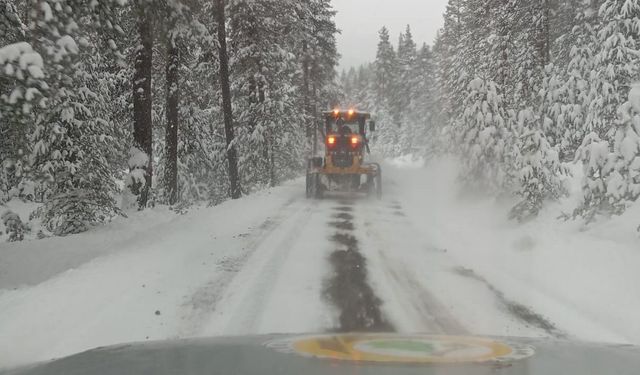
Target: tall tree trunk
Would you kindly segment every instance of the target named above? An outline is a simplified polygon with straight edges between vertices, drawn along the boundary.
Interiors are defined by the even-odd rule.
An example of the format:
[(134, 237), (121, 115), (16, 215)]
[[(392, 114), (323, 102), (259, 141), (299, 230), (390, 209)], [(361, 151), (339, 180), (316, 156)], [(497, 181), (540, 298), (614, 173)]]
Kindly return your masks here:
[(169, 204), (174, 205), (177, 201), (178, 184), (177, 173), (178, 126), (179, 114), (179, 75), (178, 71), (180, 54), (175, 38), (168, 38), (167, 48), (168, 54), (166, 69), (166, 83), (167, 87), (166, 98), (166, 115), (167, 119), (166, 132), (166, 157), (165, 176), (166, 192)]
[(308, 41), (304, 40), (302, 46), (303, 59), (302, 62), (303, 84), (302, 90), (303, 100), (303, 104), (306, 120), (306, 121), (310, 121), (306, 124), (306, 133), (308, 141), (310, 141), (312, 137), (312, 122), (316, 119), (311, 119), (310, 107), (309, 88), (309, 62), (307, 42)]
[(138, 16), (137, 23), (140, 43), (136, 51), (133, 90), (134, 120), (134, 130), (133, 134), (135, 147), (144, 152), (148, 158), (148, 162), (145, 168), (145, 185), (137, 191), (139, 209), (143, 209), (147, 205), (152, 178), (152, 96), (151, 89), (152, 57), (152, 45), (153, 41), (150, 11), (150, 6), (141, 0), (138, 0), (137, 5)]
[(232, 199), (238, 199), (241, 195), (241, 190), (238, 169), (237, 153), (234, 141), (233, 115), (232, 110), (229, 77), (228, 59), (226, 37), (225, 14), (225, 0), (216, 0), (217, 8), (217, 19), (219, 50), (219, 73), (221, 88), (226, 141), (229, 179), (230, 183), (230, 194)]
[(539, 48), (540, 60), (542, 67), (547, 66), (550, 62), (550, 31), (550, 21), (551, 13), (549, 0), (542, 0), (542, 4), (541, 15), (542, 18), (540, 27), (539, 44)]
[(270, 175), (270, 186), (273, 187), (277, 186), (278, 182), (276, 174), (275, 156), (274, 143), (270, 138), (269, 142), (270, 154), (269, 164), (270, 163), (269, 167)]
[(317, 101), (318, 95), (317, 84), (314, 79), (313, 86), (313, 94), (314, 102), (312, 120), (312, 145), (313, 143), (312, 150), (312, 156), (315, 157), (318, 151), (318, 132), (322, 125), (320, 122), (320, 117), (318, 111), (318, 99)]
[[(265, 136), (265, 141), (263, 145), (263, 157), (265, 164), (267, 170), (269, 175), (269, 183), (271, 187), (275, 187), (277, 185), (275, 169), (275, 162), (273, 152), (273, 136), (271, 128), (267, 128)], [(258, 95), (258, 101), (260, 105), (264, 105), (266, 98), (264, 84), (261, 80), (257, 85)], [(257, 63), (258, 71), (262, 71), (260, 63)]]

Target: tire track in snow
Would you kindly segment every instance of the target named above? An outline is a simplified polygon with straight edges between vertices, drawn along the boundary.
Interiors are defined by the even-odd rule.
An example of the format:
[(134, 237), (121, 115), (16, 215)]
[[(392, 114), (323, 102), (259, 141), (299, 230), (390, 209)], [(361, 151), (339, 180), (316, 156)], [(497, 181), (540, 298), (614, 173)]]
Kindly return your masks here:
[(387, 274), (388, 278), (403, 299), (403, 305), (407, 307), (406, 313), (414, 316), (414, 321), (418, 322), (418, 326), (429, 333), (446, 334), (468, 334), (468, 331), (456, 320), (445, 306), (427, 289), (420, 284), (415, 276), (407, 267), (395, 260), (388, 258), (382, 251), (378, 250), (378, 254), (380, 257), (381, 263), (386, 265), (383, 271)]
[(461, 276), (473, 279), (485, 285), (495, 296), (499, 304), (513, 316), (527, 325), (535, 327), (543, 331), (552, 337), (559, 339), (564, 339), (568, 338), (567, 334), (557, 328), (555, 324), (550, 321), (530, 308), (506, 297), (503, 292), (498, 289), (486, 279), (475, 272), (474, 270), (462, 267), (454, 268), (455, 273)]
[[(224, 308), (228, 315), (225, 320), (215, 323), (224, 332), (254, 334), (260, 331), (261, 316), (273, 292), (274, 286), (281, 273), (281, 267), (289, 255), (294, 249), (295, 242), (299, 237), (301, 230), (306, 226), (312, 215), (315, 204), (305, 204), (293, 213), (286, 214), (287, 218), (279, 226), (263, 237), (256, 249), (256, 255), (261, 252), (260, 259), (254, 259), (260, 264), (255, 267), (251, 267), (252, 275), (244, 275), (250, 276), (249, 287), (240, 288), (242, 284), (246, 282), (245, 278), (239, 281), (240, 272), (232, 279), (227, 281), (228, 286), (219, 298), (220, 303), (225, 302), (229, 304)], [(270, 236), (276, 236), (276, 231), (286, 231), (281, 239), (277, 240), (275, 246), (269, 246), (265, 244)], [(284, 223), (291, 223), (291, 227), (284, 229)], [(208, 316), (213, 320), (219, 317)], [(236, 296), (238, 292), (244, 295)]]
[[(393, 299), (395, 303), (403, 307), (402, 321), (407, 321), (411, 323), (413, 332), (420, 331), (441, 334), (468, 334), (467, 329), (453, 317), (449, 310), (426, 288), (420, 283), (415, 275), (408, 267), (398, 260), (387, 256), (387, 252), (395, 248), (388, 240), (381, 235), (378, 222), (383, 222), (386, 229), (402, 225), (401, 229), (407, 229), (407, 223), (401, 224), (397, 220), (407, 221), (406, 217), (399, 202), (393, 201), (390, 206), (391, 212), (380, 211), (379, 209), (366, 209), (367, 215), (364, 224), (367, 237), (371, 239), (372, 248), (369, 255), (374, 255), (371, 260), (377, 267), (383, 277), (384, 287), (389, 291), (387, 295)], [(397, 237), (401, 238), (408, 234), (401, 232), (398, 227)], [(383, 217), (373, 221), (370, 217), (380, 216), (381, 213)]]
[(181, 307), (185, 311), (181, 318), (183, 325), (176, 337), (186, 337), (197, 335), (209, 318), (215, 311), (227, 287), (265, 239), (280, 227), (288, 216), (293, 215), (301, 209), (293, 206), (296, 198), (291, 198), (279, 210), (276, 216), (268, 218), (249, 234), (248, 242), (238, 250), (216, 262), (216, 271), (214, 277), (186, 297)]

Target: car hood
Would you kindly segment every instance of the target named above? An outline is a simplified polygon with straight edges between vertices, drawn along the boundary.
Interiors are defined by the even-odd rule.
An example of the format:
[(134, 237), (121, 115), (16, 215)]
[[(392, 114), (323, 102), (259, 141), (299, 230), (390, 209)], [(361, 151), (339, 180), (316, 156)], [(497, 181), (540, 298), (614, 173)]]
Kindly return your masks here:
[(137, 343), (98, 348), (64, 358), (8, 371), (11, 375), (60, 374), (69, 375), (178, 374), (289, 375), (350, 374), (411, 374), (430, 375), (495, 374), (508, 375), (515, 374), (540, 375), (557, 374), (570, 375), (601, 374), (636, 375), (640, 366), (640, 348), (628, 345), (604, 345), (530, 339), (418, 335), (374, 334), (325, 334), (321, 335), (279, 335), (211, 338)]

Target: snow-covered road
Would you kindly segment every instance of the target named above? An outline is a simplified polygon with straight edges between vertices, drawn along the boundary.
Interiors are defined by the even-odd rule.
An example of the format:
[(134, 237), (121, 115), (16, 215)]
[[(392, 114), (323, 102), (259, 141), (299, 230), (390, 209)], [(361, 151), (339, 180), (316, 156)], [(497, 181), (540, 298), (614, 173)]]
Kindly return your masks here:
[[(612, 240), (595, 233), (581, 233), (576, 225), (558, 223), (551, 218), (556, 212), (548, 212), (536, 221), (519, 226), (507, 221), (499, 203), (458, 195), (454, 190), (455, 168), (447, 161), (426, 168), (385, 166), (385, 197), (380, 201), (349, 195), (333, 195), (321, 201), (305, 200), (302, 179), (212, 208), (199, 208), (179, 217), (162, 212), (122, 221), (80, 236), (0, 246), (0, 257), (7, 274), (0, 277), (0, 368), (67, 355), (94, 347), (125, 342), (203, 336), (279, 333), (322, 332), (341, 330), (392, 330), (404, 332), (530, 336), (640, 343), (640, 328), (633, 317), (640, 306), (640, 258), (635, 237)], [(49, 262), (45, 279), (33, 278)], [(75, 257), (84, 249), (89, 255)]]

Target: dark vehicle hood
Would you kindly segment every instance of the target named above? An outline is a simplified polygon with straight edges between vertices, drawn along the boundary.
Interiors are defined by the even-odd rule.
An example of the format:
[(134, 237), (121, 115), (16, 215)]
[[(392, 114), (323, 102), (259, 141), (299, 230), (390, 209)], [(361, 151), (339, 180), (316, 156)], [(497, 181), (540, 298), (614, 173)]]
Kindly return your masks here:
[(33, 375), (37, 374), (96, 375), (152, 374), (156, 375), (175, 374), (283, 375), (356, 374), (412, 374), (429, 375), (498, 374), (507, 375), (516, 374), (539, 375), (559, 374), (568, 375), (600, 374), (637, 375), (640, 370), (640, 348), (627, 345), (603, 345), (530, 339), (462, 337), (417, 335), (408, 336), (380, 334), (348, 334), (344, 335), (282, 335), (196, 339), (138, 343), (99, 348), (57, 360), (8, 371), (6, 374)]

